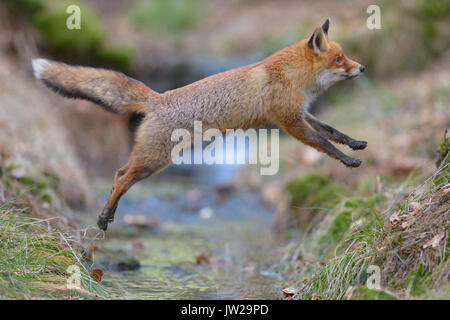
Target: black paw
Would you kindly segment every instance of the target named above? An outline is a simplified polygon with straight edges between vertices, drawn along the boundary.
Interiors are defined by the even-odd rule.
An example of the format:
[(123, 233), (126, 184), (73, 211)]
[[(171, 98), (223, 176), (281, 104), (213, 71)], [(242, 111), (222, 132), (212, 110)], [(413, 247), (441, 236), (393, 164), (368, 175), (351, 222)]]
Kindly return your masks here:
[(348, 167), (359, 167), (362, 162), (361, 160), (352, 158), (349, 157), (341, 161)]
[(361, 150), (366, 148), (367, 146), (367, 142), (365, 141), (360, 141), (354, 140), (350, 142), (349, 146), (354, 150)]
[(110, 214), (106, 213), (103, 213), (98, 216), (97, 224), (100, 229), (106, 231), (109, 223), (113, 222), (114, 218), (114, 213)]

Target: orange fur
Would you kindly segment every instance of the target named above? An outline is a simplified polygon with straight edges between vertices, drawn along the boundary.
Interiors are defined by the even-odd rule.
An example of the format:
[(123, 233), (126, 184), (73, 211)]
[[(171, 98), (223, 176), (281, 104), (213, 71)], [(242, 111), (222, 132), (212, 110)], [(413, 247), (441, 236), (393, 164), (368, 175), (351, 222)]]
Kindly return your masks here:
[(328, 28), (329, 24), (328, 19), (321, 28), (316, 28), (312, 36), (282, 49), (258, 63), (234, 69), (202, 79), (184, 87), (158, 94), (140, 82), (113, 71), (82, 67), (74, 67), (41, 59), (32, 62), (36, 76), (53, 89), (69, 97), (86, 99), (99, 103), (109, 110), (120, 113), (131, 112), (140, 112), (146, 115), (137, 132), (135, 145), (127, 165), (117, 171), (110, 198), (99, 218), (98, 224), (100, 228), (106, 230), (108, 223), (112, 221), (120, 197), (136, 182), (149, 176), (162, 169), (170, 163), (171, 150), (175, 143), (170, 140), (173, 130), (181, 128), (186, 129), (193, 133), (194, 121), (202, 121), (202, 129), (217, 128), (223, 132), (227, 129), (249, 128), (268, 123), (275, 123), (297, 139), (352, 167), (360, 166), (361, 161), (347, 156), (333, 146), (327, 139), (348, 145), (354, 149), (363, 149), (367, 144), (363, 141), (357, 141), (324, 124), (308, 113), (308, 106), (317, 96), (335, 82), (359, 75), (364, 69), (361, 65), (349, 59), (338, 44), (328, 39)]

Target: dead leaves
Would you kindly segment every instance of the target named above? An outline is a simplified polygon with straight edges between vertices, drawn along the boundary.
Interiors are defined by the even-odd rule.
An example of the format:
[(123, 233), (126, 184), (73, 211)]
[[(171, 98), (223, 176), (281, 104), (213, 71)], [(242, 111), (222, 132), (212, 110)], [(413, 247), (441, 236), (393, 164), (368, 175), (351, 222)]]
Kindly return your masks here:
[(202, 254), (195, 257), (196, 261), (196, 263), (200, 265), (203, 264), (211, 265), (216, 266), (230, 265), (234, 262), (230, 259), (226, 259), (219, 257), (215, 256), (211, 256), (204, 254)]
[[(389, 221), (390, 225), (393, 227), (400, 225), (401, 229), (405, 229), (412, 225), (416, 220), (416, 216), (418, 212), (422, 209), (422, 204), (416, 201), (412, 201), (408, 203), (408, 208), (405, 210), (397, 210), (390, 216)], [(390, 229), (389, 227), (386, 229)]]
[(282, 290), (284, 297), (290, 299), (297, 295), (300, 292), (296, 289), (291, 287), (289, 287)]
[(441, 240), (444, 239), (446, 233), (442, 232), (436, 235), (424, 244), (423, 247), (425, 249), (431, 246), (433, 248), (438, 248)]
[(91, 273), (91, 276), (95, 281), (100, 282), (102, 279), (103, 275), (103, 271), (100, 269), (93, 269)]

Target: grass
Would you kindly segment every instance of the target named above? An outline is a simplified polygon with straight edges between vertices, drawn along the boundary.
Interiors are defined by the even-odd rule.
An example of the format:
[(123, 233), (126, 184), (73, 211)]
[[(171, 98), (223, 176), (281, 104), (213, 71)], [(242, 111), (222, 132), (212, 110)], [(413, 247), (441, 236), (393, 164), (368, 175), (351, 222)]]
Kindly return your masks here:
[[(313, 227), (304, 237), (300, 245), (296, 244), (289, 246), (281, 262), (277, 267), (279, 271), (285, 274), (298, 289), (298, 299), (392, 299), (415, 298), (449, 298), (450, 288), (448, 281), (450, 274), (449, 254), (448, 250), (450, 235), (450, 203), (449, 199), (450, 177), (450, 160), (447, 141), (445, 138), (439, 149), (440, 156), (444, 153), (439, 167), (434, 174), (420, 184), (412, 185), (412, 181), (406, 181), (403, 185), (374, 186), (371, 193), (351, 197), (341, 196), (339, 201), (330, 207), (324, 219), (315, 223)], [(372, 273), (367, 270), (371, 264), (380, 267), (381, 290), (371, 290), (366, 284)]]
[[(33, 299), (38, 298), (61, 299), (86, 299), (107, 298), (111, 295), (100, 283), (91, 278), (91, 271), (88, 263), (89, 257), (84, 249), (85, 245), (83, 238), (74, 230), (74, 222), (70, 223), (63, 213), (67, 208), (63, 198), (57, 191), (60, 180), (57, 176), (36, 172), (32, 175), (12, 163), (6, 166), (8, 155), (1, 153), (0, 158), (0, 188), (0, 197), (0, 232), (0, 299)], [(79, 280), (79, 286), (75, 289), (69, 289), (67, 285), (74, 283), (68, 280), (75, 278)]]
[[(108, 298), (108, 292), (97, 282), (92, 279), (89, 271), (82, 263), (82, 255), (77, 244), (72, 235), (51, 228), (50, 220), (58, 218), (40, 219), (32, 217), (27, 209), (19, 209), (14, 206), (14, 202), (8, 202), (0, 206), (0, 257), (0, 298), (6, 299), (57, 298)], [(68, 269), (71, 265), (80, 270), (80, 289), (67, 289), (67, 281), (70, 276)]]

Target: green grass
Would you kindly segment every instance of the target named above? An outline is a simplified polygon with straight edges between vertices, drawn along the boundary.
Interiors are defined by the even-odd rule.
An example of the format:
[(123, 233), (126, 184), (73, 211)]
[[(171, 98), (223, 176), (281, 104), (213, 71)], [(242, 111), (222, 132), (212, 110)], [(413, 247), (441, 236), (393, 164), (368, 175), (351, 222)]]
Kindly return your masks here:
[[(48, 298), (108, 298), (108, 292), (98, 283), (91, 278), (89, 270), (81, 264), (82, 258), (76, 243), (71, 235), (51, 228), (49, 223), (51, 219), (38, 219), (31, 216), (28, 209), (17, 209), (12, 202), (0, 205), (0, 299), (27, 299), (39, 297)], [(70, 276), (67, 271), (69, 266), (78, 266), (80, 272), (81, 290), (67, 289), (67, 280)]]

